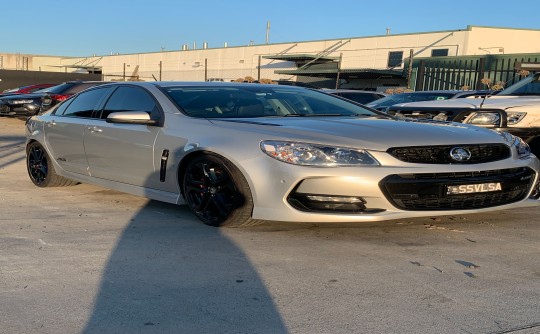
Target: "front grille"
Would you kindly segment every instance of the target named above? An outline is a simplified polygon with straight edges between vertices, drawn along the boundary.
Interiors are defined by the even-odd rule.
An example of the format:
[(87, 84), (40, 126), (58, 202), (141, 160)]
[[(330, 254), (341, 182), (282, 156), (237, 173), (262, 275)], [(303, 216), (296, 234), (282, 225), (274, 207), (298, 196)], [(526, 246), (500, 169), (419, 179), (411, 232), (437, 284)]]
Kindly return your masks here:
[[(510, 169), (474, 172), (452, 173), (406, 174), (389, 176), (382, 180), (379, 185), (388, 200), (400, 209), (417, 211), (428, 210), (462, 210), (492, 207), (516, 202), (524, 199), (530, 191), (535, 174), (531, 169), (523, 167)], [(447, 187), (453, 185), (474, 185), (499, 182), (503, 188), (499, 191), (465, 194), (447, 194)]]
[[(411, 147), (396, 147), (388, 149), (387, 153), (404, 162), (416, 163), (439, 164), (471, 164), (491, 162), (505, 159), (511, 156), (510, 148), (506, 145), (502, 144), (477, 144), (475, 145), (449, 145), (433, 146)], [(472, 154), (469, 160), (460, 162), (453, 160), (450, 154), (450, 150), (457, 147), (466, 149)]]

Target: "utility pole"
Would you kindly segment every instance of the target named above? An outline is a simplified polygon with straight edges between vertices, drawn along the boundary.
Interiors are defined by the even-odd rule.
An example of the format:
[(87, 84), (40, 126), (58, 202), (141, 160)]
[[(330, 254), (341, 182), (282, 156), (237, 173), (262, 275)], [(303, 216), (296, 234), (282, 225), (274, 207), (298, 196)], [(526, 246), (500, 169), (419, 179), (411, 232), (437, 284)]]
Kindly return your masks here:
[(257, 75), (257, 79), (260, 83), (261, 77), (261, 55), (259, 55), (258, 58)]
[(205, 82), (208, 81), (208, 62), (206, 57), (205, 59), (205, 63), (204, 68), (205, 66), (204, 72)]
[(408, 81), (407, 88), (410, 89), (411, 89), (412, 79), (411, 81), (412, 77), (413, 57), (413, 49), (410, 49), (410, 52), (408, 66)]
[(341, 65), (342, 61), (343, 53), (340, 53), (339, 61), (338, 62), (337, 67), (337, 71), (336, 80), (335, 89), (339, 89), (340, 83), (340, 75)]

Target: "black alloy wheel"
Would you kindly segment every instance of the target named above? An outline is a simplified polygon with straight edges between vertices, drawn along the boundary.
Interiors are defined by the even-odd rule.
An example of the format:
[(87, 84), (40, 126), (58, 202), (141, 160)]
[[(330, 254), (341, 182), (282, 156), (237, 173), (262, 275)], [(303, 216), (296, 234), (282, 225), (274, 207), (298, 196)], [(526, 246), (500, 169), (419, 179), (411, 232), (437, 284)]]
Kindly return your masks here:
[(34, 184), (38, 186), (43, 186), (48, 180), (48, 171), (49, 167), (48, 162), (48, 157), (43, 149), (40, 145), (32, 145), (28, 148), (27, 157), (27, 167), (29, 175)]
[(49, 156), (41, 144), (37, 142), (33, 142), (27, 146), (26, 153), (26, 161), (28, 174), (31, 180), (36, 186), (41, 187), (69, 186), (76, 184), (76, 182), (60, 176), (55, 173), (54, 168), (51, 164)]
[(250, 190), (246, 180), (238, 169), (231, 163), (225, 159), (213, 154), (206, 154), (197, 157), (189, 162), (183, 177), (183, 193), (187, 204), (197, 217), (207, 225), (216, 226), (226, 226), (233, 227), (251, 225), (259, 222), (250, 218), (253, 208), (253, 203)]

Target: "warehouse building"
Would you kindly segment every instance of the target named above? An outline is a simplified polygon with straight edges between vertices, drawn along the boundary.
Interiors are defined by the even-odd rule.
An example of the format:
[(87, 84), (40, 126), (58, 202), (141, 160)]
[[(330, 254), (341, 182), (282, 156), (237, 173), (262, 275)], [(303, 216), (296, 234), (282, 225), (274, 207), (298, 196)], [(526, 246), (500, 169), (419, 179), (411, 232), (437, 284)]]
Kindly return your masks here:
[[(32, 71), (100, 74), (104, 80), (124, 81), (135, 80), (151, 81), (156, 80), (206, 81), (261, 80), (284, 80), (331, 88), (335, 87), (379, 90), (389, 87), (403, 86), (414, 88), (417, 75), (418, 59), (453, 59), (461, 57), (502, 57), (510, 55), (530, 54), (535, 55), (540, 53), (540, 30), (497, 27), (468, 26), (464, 29), (404, 34), (394, 34), (389, 30), (380, 36), (355, 37), (326, 40), (238, 46), (209, 46), (206, 42), (181, 45), (178, 50), (131, 54), (94, 55), (86, 57), (72, 57), (13, 54), (0, 54), (0, 79), (2, 70)], [(528, 57), (528, 63), (535, 63), (537, 58)]]

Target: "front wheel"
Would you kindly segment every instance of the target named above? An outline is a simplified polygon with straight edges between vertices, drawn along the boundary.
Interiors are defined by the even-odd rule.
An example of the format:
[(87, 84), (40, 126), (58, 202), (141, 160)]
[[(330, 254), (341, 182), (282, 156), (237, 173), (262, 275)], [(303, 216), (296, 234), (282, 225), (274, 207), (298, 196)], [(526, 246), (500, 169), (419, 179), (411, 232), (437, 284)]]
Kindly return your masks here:
[(253, 201), (249, 185), (240, 171), (229, 161), (219, 156), (212, 154), (205, 154), (195, 158), (188, 163), (183, 176), (183, 193), (187, 204), (192, 211), (203, 223), (213, 226), (224, 226), (235, 227), (253, 225), (261, 221), (251, 219), (253, 208)]
[(528, 143), (530, 147), (532, 153), (535, 154), (540, 160), (540, 137), (537, 137)]
[(28, 174), (32, 182), (39, 187), (48, 187), (69, 186), (77, 184), (77, 182), (70, 180), (56, 174), (50, 160), (49, 156), (41, 144), (34, 142), (27, 146), (26, 151), (26, 162)]

